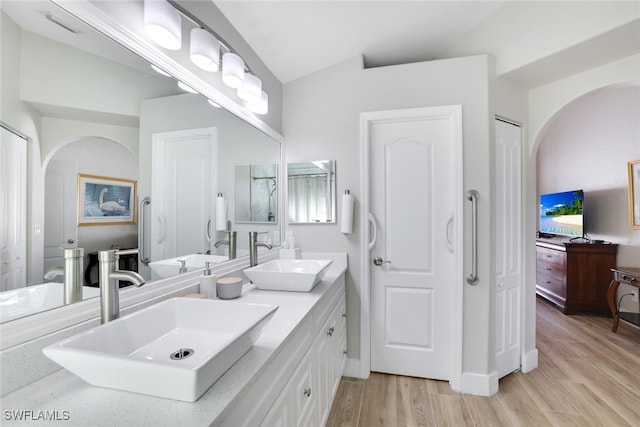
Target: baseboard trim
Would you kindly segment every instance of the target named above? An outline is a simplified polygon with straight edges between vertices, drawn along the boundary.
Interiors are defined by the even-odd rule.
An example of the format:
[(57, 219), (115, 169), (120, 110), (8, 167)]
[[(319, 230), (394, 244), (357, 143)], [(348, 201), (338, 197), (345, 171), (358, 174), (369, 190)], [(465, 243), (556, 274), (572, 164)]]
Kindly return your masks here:
[(538, 367), (538, 351), (536, 347), (532, 350), (527, 352), (522, 355), (521, 367), (522, 373), (527, 373), (532, 371)]
[(482, 396), (490, 396), (494, 394), (498, 391), (498, 375), (497, 370), (487, 375), (483, 374), (464, 373), (463, 371), (461, 378), (461, 388), (460, 392), (470, 394)]
[(343, 376), (354, 378), (364, 379), (368, 379), (369, 375), (369, 372), (361, 372), (362, 368), (361, 366), (360, 359), (356, 359), (348, 358), (346, 362), (345, 367), (343, 372)]

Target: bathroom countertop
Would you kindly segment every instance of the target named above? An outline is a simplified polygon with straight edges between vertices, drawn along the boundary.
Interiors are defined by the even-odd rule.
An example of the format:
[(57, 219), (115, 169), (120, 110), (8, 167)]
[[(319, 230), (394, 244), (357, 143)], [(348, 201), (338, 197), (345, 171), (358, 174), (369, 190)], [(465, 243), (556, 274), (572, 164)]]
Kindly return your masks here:
[(2, 425), (41, 425), (48, 420), (66, 426), (162, 426), (169, 425), (206, 426), (226, 416), (225, 408), (238, 401), (248, 389), (278, 348), (295, 330), (327, 292), (334, 287), (337, 278), (347, 270), (346, 254), (331, 254), (334, 261), (321, 282), (310, 293), (267, 291), (258, 290), (252, 285), (245, 285), (242, 296), (235, 301), (276, 304), (279, 308), (253, 347), (240, 359), (210, 388), (195, 402), (191, 403), (149, 396), (123, 391), (93, 386), (64, 369), (58, 371), (2, 397)]

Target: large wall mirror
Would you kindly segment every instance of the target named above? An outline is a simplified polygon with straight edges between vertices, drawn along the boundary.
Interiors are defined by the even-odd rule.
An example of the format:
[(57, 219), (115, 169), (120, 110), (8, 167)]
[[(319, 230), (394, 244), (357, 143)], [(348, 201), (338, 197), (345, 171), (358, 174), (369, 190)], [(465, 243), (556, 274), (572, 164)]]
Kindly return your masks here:
[(328, 160), (287, 163), (288, 195), (288, 222), (297, 224), (304, 223), (316, 224), (336, 222), (336, 194), (335, 161)]
[[(2, 12), (2, 124), (28, 138), (22, 142), (37, 159), (26, 165), (28, 202), (15, 224), (32, 224), (23, 230), (28, 260), (17, 267), (21, 274), (1, 274), (0, 307), (5, 322), (61, 305), (64, 299), (59, 276), (50, 283), (44, 275), (62, 264), (62, 247), (84, 248), (84, 275), (88, 298), (97, 295), (97, 267), (94, 263), (97, 251), (112, 248), (136, 248), (144, 243), (146, 264), (138, 257), (124, 261), (122, 268), (137, 269), (148, 281), (178, 274), (180, 265), (175, 259), (197, 254), (210, 256), (213, 263), (228, 260), (228, 246), (214, 244), (225, 239), (226, 233), (211, 225), (216, 221), (215, 197), (221, 192), (227, 203), (227, 215), (233, 230), (238, 230), (238, 257), (248, 253), (248, 231), (256, 230), (255, 224), (236, 224), (236, 166), (252, 164), (271, 164), (277, 174), (281, 156), (281, 143), (198, 94), (184, 92), (173, 78), (153, 71), (150, 64), (50, 2), (44, 1), (3, 1), (0, 5)], [(135, 208), (136, 224), (119, 223), (78, 226), (78, 174), (136, 183), (138, 197)], [(267, 219), (257, 230), (279, 232), (283, 221), (277, 221), (277, 195), (275, 191), (266, 202)], [(120, 203), (105, 191), (102, 202)], [(201, 256), (197, 264), (189, 265), (189, 269), (203, 268)], [(31, 308), (11, 310), (26, 301)], [(154, 263), (163, 263), (162, 268), (154, 272)], [(137, 222), (140, 213), (145, 218), (143, 226)], [(34, 304), (46, 299), (48, 306)], [(140, 204), (148, 196), (150, 203)]]

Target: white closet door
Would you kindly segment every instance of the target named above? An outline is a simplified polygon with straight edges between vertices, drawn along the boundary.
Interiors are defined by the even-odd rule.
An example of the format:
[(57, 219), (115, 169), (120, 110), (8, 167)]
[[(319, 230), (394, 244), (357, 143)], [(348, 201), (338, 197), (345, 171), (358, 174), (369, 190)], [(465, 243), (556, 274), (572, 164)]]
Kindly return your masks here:
[(496, 190), (495, 194), (496, 230), (496, 337), (496, 368), (500, 378), (520, 368), (521, 352), (521, 301), (522, 269), (522, 231), (521, 130), (519, 126), (496, 119), (495, 125), (496, 139), (495, 143), (496, 161)]
[(370, 176), (371, 210), (376, 220), (376, 241), (371, 252), (371, 370), (382, 372), (445, 380), (451, 378), (451, 319), (450, 300), (454, 254), (447, 231), (455, 209), (454, 200), (454, 161), (455, 143), (461, 122), (459, 109), (452, 107), (431, 107), (407, 112), (405, 118), (400, 111), (392, 118), (382, 119), (370, 123)]
[(27, 141), (4, 127), (0, 127), (1, 132), (0, 137), (0, 291), (26, 286), (27, 210)]
[(76, 160), (49, 160), (45, 175), (45, 210), (46, 214), (44, 228), (44, 272), (55, 266), (64, 266), (63, 248), (77, 248), (78, 222), (77, 207), (77, 173), (78, 165)]
[(153, 134), (152, 140), (153, 148), (151, 222), (152, 249), (151, 260), (155, 261), (195, 253), (204, 253), (212, 247), (208, 237), (207, 230), (213, 217), (212, 210), (215, 186), (214, 178), (215, 138), (215, 127)]

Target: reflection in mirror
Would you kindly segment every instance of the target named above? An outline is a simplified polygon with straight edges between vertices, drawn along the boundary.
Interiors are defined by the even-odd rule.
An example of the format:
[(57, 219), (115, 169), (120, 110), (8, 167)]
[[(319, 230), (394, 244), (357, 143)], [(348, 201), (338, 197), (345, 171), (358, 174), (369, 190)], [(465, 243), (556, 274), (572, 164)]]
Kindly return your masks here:
[[(139, 247), (138, 224), (78, 227), (77, 175), (86, 174), (138, 181), (138, 202), (149, 196), (152, 204), (146, 206), (145, 234), (148, 245), (164, 237), (165, 251), (151, 252), (151, 262), (165, 262), (163, 273), (154, 277), (150, 268), (142, 263), (137, 255), (121, 257), (119, 268), (139, 271), (147, 280), (180, 273), (179, 259), (186, 259), (188, 270), (203, 267), (204, 256), (214, 257), (213, 263), (228, 260), (223, 248), (213, 249), (212, 241), (222, 240), (226, 234), (206, 227), (215, 217), (211, 200), (219, 191), (229, 196), (229, 217), (233, 219), (235, 175), (234, 164), (256, 163), (255, 153), (267, 162), (278, 164), (280, 157), (280, 144), (229, 112), (211, 105), (201, 95), (187, 94), (177, 88), (175, 80), (152, 71), (148, 63), (47, 1), (2, 1), (2, 11), (2, 105), (0, 121), (27, 138), (20, 143), (29, 147), (31, 157), (23, 179), (31, 182), (27, 190), (28, 210), (22, 209), (14, 220), (28, 245), (22, 249), (24, 279), (10, 284), (1, 269), (0, 308), (3, 322), (61, 305), (63, 301), (61, 267), (63, 263), (61, 247), (84, 248), (83, 298), (97, 295), (97, 250)], [(210, 130), (208, 176), (196, 176), (188, 161), (171, 166), (179, 173), (172, 184), (173, 190), (164, 187), (158, 190), (152, 177), (157, 171), (153, 163), (153, 144), (159, 135), (202, 129)], [(248, 238), (238, 238), (239, 256), (248, 254)], [(46, 19), (46, 10), (76, 32), (72, 32)], [(172, 196), (173, 212), (163, 208), (162, 199)], [(193, 194), (200, 202), (184, 202), (180, 195)], [(8, 191), (8, 180), (2, 179), (0, 184), (3, 194)], [(46, 284), (45, 272), (57, 282)], [(174, 154), (189, 151), (174, 148)], [(197, 234), (196, 240), (187, 241), (192, 234)], [(3, 128), (2, 145), (7, 140)]]
[(235, 218), (236, 222), (252, 222), (273, 223), (277, 222), (277, 164), (262, 164), (260, 165), (237, 165), (235, 169)]
[(287, 167), (288, 187), (288, 223), (335, 223), (336, 201), (335, 161), (325, 160), (323, 161), (315, 161), (292, 163), (288, 163)]

